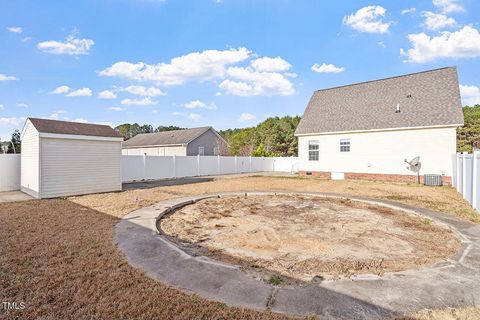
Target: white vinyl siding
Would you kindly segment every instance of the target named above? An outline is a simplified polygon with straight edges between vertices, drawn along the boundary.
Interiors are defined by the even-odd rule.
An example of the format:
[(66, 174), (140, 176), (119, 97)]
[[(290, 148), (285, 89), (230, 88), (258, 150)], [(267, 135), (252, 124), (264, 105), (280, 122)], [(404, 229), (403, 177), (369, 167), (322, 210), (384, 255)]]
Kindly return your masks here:
[(35, 197), (38, 197), (39, 183), (39, 136), (38, 132), (28, 120), (23, 133), (21, 144), (22, 145), (21, 156), (21, 189), (25, 192)]
[[(298, 142), (300, 163), (299, 171), (307, 171), (386, 174), (395, 174), (410, 175), (415, 174), (408, 170), (404, 159), (410, 160), (419, 155), (422, 165), (421, 174), (444, 174), (448, 176), (452, 176), (452, 156), (456, 151), (456, 127), (451, 127), (441, 128), (415, 129), (392, 131), (381, 131), (354, 133), (300, 136)], [(313, 140), (317, 140), (321, 148), (318, 161), (309, 161), (309, 142)], [(350, 139), (352, 145), (349, 152), (340, 152), (339, 139)]]
[(121, 190), (121, 143), (114, 141), (104, 141), (46, 138), (41, 138), (41, 197), (43, 198), (74, 195)]

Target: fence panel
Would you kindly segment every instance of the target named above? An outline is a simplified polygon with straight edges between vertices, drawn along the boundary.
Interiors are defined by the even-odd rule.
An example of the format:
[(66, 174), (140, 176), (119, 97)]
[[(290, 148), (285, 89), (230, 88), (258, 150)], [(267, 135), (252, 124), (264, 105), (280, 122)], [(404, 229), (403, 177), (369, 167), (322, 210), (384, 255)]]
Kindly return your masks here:
[(201, 155), (199, 165), (200, 163), (200, 170), (199, 175), (203, 176), (204, 175), (215, 175), (219, 174), (219, 157), (215, 156), (202, 156)]
[(298, 168), (298, 158), (294, 157), (289, 158), (253, 157), (235, 157), (213, 156), (151, 156), (123, 155), (122, 160), (123, 182), (137, 181), (142, 180), (156, 180), (161, 179), (213, 175), (243, 173), (272, 171), (289, 172), (294, 172), (294, 168)]
[(175, 159), (175, 177), (179, 178), (182, 177), (188, 177), (197, 176), (199, 175), (198, 164), (198, 157), (196, 156), (176, 156)]
[(473, 178), (473, 156), (471, 155), (465, 155), (464, 166), (464, 172), (465, 172), (463, 180), (464, 185), (463, 186), (463, 191), (464, 189), (463, 195), (466, 200), (471, 204), (472, 204)]
[(163, 157), (155, 156), (145, 156), (145, 177), (148, 179), (166, 179), (174, 177), (174, 156), (161, 156)]
[(479, 210), (480, 208), (480, 151), (474, 151), (474, 154), (462, 153), (457, 153), (453, 158), (453, 171), (452, 178), (453, 184), (457, 191), (462, 194), (463, 198), (467, 200), (474, 209)]
[(20, 154), (0, 154), (0, 191), (12, 191), (20, 189), (20, 165), (21, 161)]
[(298, 166), (294, 165), (298, 163), (298, 158), (296, 157), (275, 157), (274, 160), (274, 168), (272, 171), (290, 172), (294, 172), (298, 171)]
[(220, 164), (220, 174), (231, 174), (236, 173), (235, 164), (236, 162), (235, 157), (221, 157)]
[(237, 173), (246, 173), (251, 172), (251, 168), (250, 164), (251, 158), (249, 157), (237, 157)]

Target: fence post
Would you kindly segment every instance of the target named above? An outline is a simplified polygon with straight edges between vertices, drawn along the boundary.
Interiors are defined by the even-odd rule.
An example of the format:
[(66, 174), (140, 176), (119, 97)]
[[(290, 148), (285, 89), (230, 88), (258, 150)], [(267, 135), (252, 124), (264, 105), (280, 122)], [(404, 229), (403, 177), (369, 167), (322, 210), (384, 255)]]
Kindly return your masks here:
[(176, 178), (176, 157), (174, 154), (172, 158), (173, 162), (173, 178)]
[(220, 155), (217, 155), (217, 172), (220, 176), (221, 172), (221, 159)]
[(249, 159), (249, 172), (252, 172), (252, 156), (250, 156)]
[(146, 180), (146, 155), (144, 152), (143, 157), (143, 180)]
[(200, 176), (200, 156), (198, 153), (197, 158), (197, 176)]
[(475, 210), (477, 207), (477, 179), (478, 173), (477, 175), (478, 169), (477, 160), (477, 156), (479, 153), (479, 151), (473, 151), (472, 156), (472, 168), (473, 166), (472, 173), (472, 206)]
[(460, 162), (460, 158), (461, 154), (460, 153), (456, 153), (456, 187), (457, 192), (461, 192), (460, 188), (460, 184), (459, 181), (461, 172), (460, 171), (460, 165), (459, 167)]
[(236, 154), (234, 159), (235, 161), (235, 174), (237, 174), (237, 170), (238, 172), (237, 167), (237, 156)]
[(466, 158), (467, 152), (463, 152), (462, 155), (462, 195), (465, 200), (466, 198), (466, 190), (467, 186), (466, 181)]

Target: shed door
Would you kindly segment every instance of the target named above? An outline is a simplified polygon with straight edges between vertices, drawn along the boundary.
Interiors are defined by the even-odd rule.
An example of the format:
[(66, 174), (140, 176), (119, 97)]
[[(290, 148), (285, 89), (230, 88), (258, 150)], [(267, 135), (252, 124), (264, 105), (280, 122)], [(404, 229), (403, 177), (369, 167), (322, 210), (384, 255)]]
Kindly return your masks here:
[(46, 198), (51, 197), (74, 195), (121, 190), (121, 142), (63, 139), (41, 138), (41, 196)]

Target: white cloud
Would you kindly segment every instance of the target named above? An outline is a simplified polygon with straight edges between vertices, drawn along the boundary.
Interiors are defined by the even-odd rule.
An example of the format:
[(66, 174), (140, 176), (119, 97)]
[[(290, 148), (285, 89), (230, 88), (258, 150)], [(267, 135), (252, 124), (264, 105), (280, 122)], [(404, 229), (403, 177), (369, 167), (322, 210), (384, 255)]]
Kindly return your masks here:
[[(54, 112), (54, 113), (47, 117), (43, 117), (47, 119), (58, 120), (62, 114), (66, 114), (68, 112), (64, 110), (58, 110)], [(66, 120), (65, 118), (64, 120)]]
[(28, 104), (24, 103), (18, 103), (17, 106), (24, 108), (28, 108)]
[(0, 110), (3, 110), (4, 109), (4, 105), (2, 104), (0, 104)]
[(49, 93), (53, 94), (63, 94), (68, 93), (71, 89), (71, 88), (65, 85), (61, 85), (63, 86), (60, 86), (56, 88)]
[(239, 122), (243, 122), (253, 120), (257, 118), (253, 115), (254, 114), (249, 113), (241, 113), (237, 119)]
[(21, 27), (17, 26), (10, 26), (12, 27), (7, 27), (7, 30), (12, 33), (17, 33), (19, 34), (23, 32), (23, 29)]
[(345, 71), (345, 68), (343, 67), (338, 67), (333, 64), (330, 64), (322, 63), (322, 65), (315, 63), (311, 68), (312, 71), (319, 73), (340, 73)]
[(125, 110), (125, 108), (119, 107), (109, 107), (108, 110), (113, 111), (118, 111), (116, 112), (123, 111)]
[(92, 90), (89, 88), (82, 88), (80, 89), (79, 89), (72, 91), (65, 96), (69, 97), (81, 97), (92, 96)]
[(126, 105), (133, 105), (144, 106), (157, 105), (159, 101), (155, 101), (150, 98), (150, 97), (146, 97), (142, 99), (123, 99), (121, 102), (121, 104)]
[(25, 117), (0, 117), (0, 125), (13, 126), (18, 126), (22, 124), (26, 119)]
[(424, 24), (423, 24), (426, 28), (430, 30), (437, 31), (441, 29), (444, 29), (448, 27), (452, 27), (456, 25), (456, 20), (443, 14), (439, 14), (428, 11), (422, 13), (422, 15), (425, 19)]
[(132, 63), (123, 61), (115, 63), (99, 73), (102, 76), (112, 76), (136, 80), (145, 80), (156, 81), (165, 85), (180, 85), (190, 81), (205, 81), (223, 77), (227, 66), (246, 60), (250, 55), (250, 51), (245, 48), (232, 49), (220, 51), (218, 50), (206, 50), (202, 52), (195, 52), (182, 56), (174, 58), (168, 63), (160, 63), (153, 65), (146, 64), (142, 62)]
[(117, 98), (117, 94), (115, 92), (108, 90), (102, 90), (98, 95), (99, 98), (102, 99), (115, 99)]
[(459, 3), (458, 5), (458, 0), (433, 0), (433, 5), (440, 9), (443, 13), (462, 12), (464, 11), (464, 9)]
[(291, 66), (289, 63), (280, 57), (273, 58), (269, 57), (264, 57), (253, 60), (251, 63), (251, 65), (256, 71), (261, 72), (280, 72), (289, 70)]
[(122, 89), (121, 90), (135, 95), (153, 97), (166, 95), (161, 89), (154, 87), (146, 88), (148, 87), (140, 86), (136, 86), (132, 85)]
[(413, 34), (408, 35), (408, 38), (412, 45), (412, 48), (405, 52), (402, 48), (401, 53), (407, 56), (407, 62), (421, 63), (428, 62), (440, 58), (469, 58), (480, 57), (480, 34), (478, 30), (470, 26), (464, 26), (461, 30), (454, 32), (442, 32), (439, 36), (431, 37), (425, 33)]
[(212, 104), (208, 105), (202, 101), (198, 100), (193, 100), (183, 105), (185, 108), (190, 109), (214, 109), (216, 108), (215, 104)]
[(21, 42), (25, 43), (26, 42), (30, 41), (32, 38), (28, 36), (24, 37), (21, 39)]
[(480, 106), (480, 88), (476, 86), (472, 85), (460, 85), (460, 91), (462, 98), (462, 100), (464, 105), (475, 106), (473, 105), (479, 104)]
[(177, 116), (182, 116), (186, 114), (182, 112), (174, 111), (176, 112), (172, 112), (172, 115)]
[(402, 16), (403, 15), (408, 14), (412, 14), (416, 12), (416, 8), (412, 7), (412, 8), (405, 9), (401, 11)]
[(360, 32), (373, 33), (381, 33), (379, 34), (387, 33), (392, 22), (386, 22), (383, 20), (386, 14), (386, 9), (380, 6), (368, 6), (360, 9), (356, 12), (343, 18), (343, 23), (348, 26)]
[(196, 121), (200, 120), (201, 116), (199, 114), (193, 113), (189, 113), (187, 117), (189, 120)]
[(0, 73), (0, 81), (8, 81), (19, 80), (14, 76), (10, 76), (3, 74)]
[[(89, 121), (83, 118), (78, 118), (71, 120), (74, 122), (85, 123), (89, 123)], [(98, 123), (101, 124), (103, 123)]]
[(220, 83), (219, 87), (227, 92), (227, 93), (240, 96), (254, 96), (258, 95), (267, 96), (278, 95), (287, 96), (293, 94), (295, 91), (291, 82), (280, 73), (266, 72), (258, 72), (250, 68), (234, 67), (230, 67), (227, 71), (228, 76), (234, 80), (227, 79)]
[(52, 40), (40, 42), (37, 44), (37, 48), (42, 51), (48, 53), (62, 55), (62, 54), (73, 55), (87, 55), (94, 44), (94, 40), (82, 38), (84, 39), (77, 38), (78, 32), (74, 31), (72, 34), (67, 37), (65, 42)]

